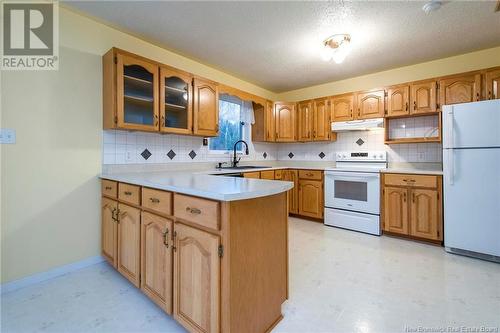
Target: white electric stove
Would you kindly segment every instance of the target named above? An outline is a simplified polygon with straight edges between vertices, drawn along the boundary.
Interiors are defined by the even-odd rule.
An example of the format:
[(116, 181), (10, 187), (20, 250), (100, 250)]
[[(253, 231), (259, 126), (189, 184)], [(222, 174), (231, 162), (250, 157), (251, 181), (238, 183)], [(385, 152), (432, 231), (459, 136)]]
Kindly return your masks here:
[(380, 220), (380, 170), (387, 168), (387, 155), (385, 151), (372, 151), (368, 152), (339, 152), (336, 156), (336, 167), (325, 171), (325, 191), (324, 195), (325, 207), (324, 222), (326, 225), (368, 233), (375, 235), (381, 235)]

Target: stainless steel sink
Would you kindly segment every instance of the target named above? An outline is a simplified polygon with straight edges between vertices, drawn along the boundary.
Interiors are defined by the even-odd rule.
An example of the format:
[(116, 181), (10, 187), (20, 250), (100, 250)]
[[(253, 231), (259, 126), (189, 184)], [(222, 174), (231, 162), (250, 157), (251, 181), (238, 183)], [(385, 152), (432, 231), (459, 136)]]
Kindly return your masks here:
[(217, 170), (234, 170), (251, 169), (261, 169), (272, 168), (269, 166), (238, 166), (234, 167), (223, 167)]

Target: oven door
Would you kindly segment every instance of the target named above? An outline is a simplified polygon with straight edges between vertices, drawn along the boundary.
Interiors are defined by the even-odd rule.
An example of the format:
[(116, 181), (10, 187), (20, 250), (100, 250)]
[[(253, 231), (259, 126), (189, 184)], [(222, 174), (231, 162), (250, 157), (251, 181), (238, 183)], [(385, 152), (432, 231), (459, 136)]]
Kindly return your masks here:
[(378, 173), (370, 173), (335, 171), (329, 171), (325, 173), (325, 206), (332, 208), (342, 209), (373, 214), (379, 214), (380, 210), (380, 177)]

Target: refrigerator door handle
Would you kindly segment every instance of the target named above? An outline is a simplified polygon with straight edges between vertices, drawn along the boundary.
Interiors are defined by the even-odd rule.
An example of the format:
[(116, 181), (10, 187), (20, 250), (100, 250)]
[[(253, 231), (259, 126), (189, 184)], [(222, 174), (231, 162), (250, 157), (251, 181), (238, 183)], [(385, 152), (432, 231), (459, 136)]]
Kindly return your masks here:
[(446, 149), (447, 167), (446, 169), (447, 173), (446, 178), (448, 179), (448, 183), (449, 185), (453, 185), (454, 183), (454, 149)]
[(449, 110), (446, 114), (447, 119), (447, 123), (446, 142), (446, 148), (453, 148), (454, 146), (453, 138), (454, 132), (454, 117), (453, 110)]

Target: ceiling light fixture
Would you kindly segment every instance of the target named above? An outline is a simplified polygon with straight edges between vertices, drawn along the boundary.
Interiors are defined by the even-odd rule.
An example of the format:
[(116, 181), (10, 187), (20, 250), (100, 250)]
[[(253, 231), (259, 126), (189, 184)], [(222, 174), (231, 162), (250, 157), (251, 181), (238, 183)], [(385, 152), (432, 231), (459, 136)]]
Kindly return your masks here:
[(432, 0), (428, 2), (423, 5), (422, 9), (426, 14), (432, 13), (430, 12), (436, 11), (441, 8), (442, 4), (442, 1), (438, 0)]
[(350, 44), (351, 38), (349, 34), (335, 34), (326, 39), (323, 43), (324, 45), (322, 52), (322, 56), (323, 60), (328, 61), (334, 60), (333, 61), (338, 64), (342, 63), (350, 51)]

